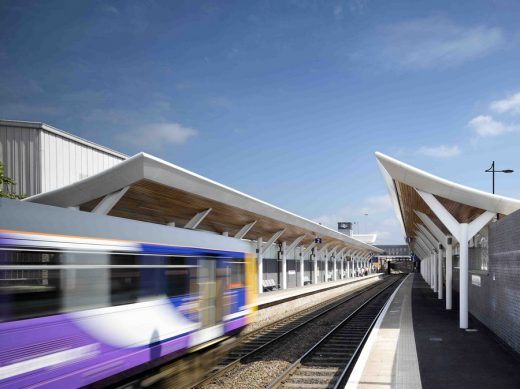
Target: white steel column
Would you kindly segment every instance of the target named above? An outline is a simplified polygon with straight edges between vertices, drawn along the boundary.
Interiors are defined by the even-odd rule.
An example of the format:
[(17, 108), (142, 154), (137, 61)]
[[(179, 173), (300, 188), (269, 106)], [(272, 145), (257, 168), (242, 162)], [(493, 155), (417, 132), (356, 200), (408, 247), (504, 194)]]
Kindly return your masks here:
[(468, 302), (469, 298), (468, 287), (469, 270), (468, 261), (468, 223), (461, 223), (460, 226), (459, 244), (460, 250), (459, 256), (460, 260), (459, 266), (460, 270), (460, 283), (459, 288), (460, 300), (459, 304), (460, 304), (459, 312), (460, 328), (464, 329), (468, 329)]
[(328, 282), (328, 258), (329, 260), (328, 254), (328, 250), (326, 247), (324, 251), (325, 267), (325, 283)]
[(335, 253), (332, 257), (333, 263), (333, 281), (336, 281), (337, 279), (337, 271), (336, 260), (336, 256)]
[(343, 279), (344, 277), (343, 273), (344, 269), (344, 263), (343, 265), (344, 259), (344, 254), (346, 250), (346, 247), (344, 247), (338, 252), (337, 257), (339, 258), (340, 262), (340, 279)]
[(282, 260), (282, 289), (287, 289), (287, 245), (285, 241), (283, 241), (282, 244), (281, 248)]
[[(286, 258), (291, 254), (289, 253), (293, 253), (293, 257), (296, 262), (297, 256), (296, 251), (297, 253), (297, 247), (305, 237), (305, 235), (302, 235), (297, 238), (289, 245), (284, 249), (283, 250), (286, 254)], [(301, 282), (300, 285), (303, 286), (303, 277), (302, 272), (304, 269), (302, 266), (302, 259), (300, 258), (300, 278)], [(300, 257), (301, 255), (302, 251), (300, 249)], [(298, 280), (296, 280), (296, 284), (298, 285)]]
[(432, 283), (433, 281), (434, 292), (438, 293), (438, 280), (439, 276), (438, 271), (438, 264), (437, 257), (436, 253), (439, 245), (439, 243), (431, 233), (421, 224), (417, 224), (418, 229), (418, 233), (420, 233), (424, 241), (429, 244), (434, 251), (432, 254), (432, 262), (433, 278)]
[(303, 246), (301, 246), (299, 256), (300, 254), (300, 286), (304, 286), (304, 272), (305, 274), (304, 259), (303, 250), (304, 250)]
[(438, 299), (443, 299), (443, 276), (442, 269), (443, 251), (443, 247), (439, 242), (438, 255), (438, 269), (437, 273), (438, 277)]
[[(316, 242), (314, 241), (307, 247), (305, 249), (302, 254), (302, 263), (304, 260), (305, 256), (309, 255), (309, 261), (312, 261), (314, 258), (313, 271), (313, 284), (317, 284), (317, 279), (316, 272), (317, 268), (316, 263), (316, 259), (314, 253), (314, 247), (316, 246)], [(302, 284), (303, 286), (303, 281)]]
[(433, 289), (436, 294), (437, 292), (437, 277), (436, 254), (435, 250), (432, 250), (431, 259), (432, 263), (432, 267), (433, 279), (432, 278), (433, 285)]
[(433, 247), (429, 241), (425, 238), (424, 239), (421, 231), (417, 231), (417, 240), (429, 254), (428, 263), (428, 283), (435, 291), (434, 286), (435, 286), (434, 279), (434, 275), (433, 260), (432, 262), (433, 256)]
[(318, 282), (318, 264), (319, 250), (312, 250), (314, 251), (313, 258), (313, 270), (314, 268), (313, 275), (313, 284), (317, 284)]
[(258, 274), (258, 293), (263, 293), (263, 252), (262, 248), (263, 242), (263, 238), (259, 237), (257, 241), (257, 252)]
[(446, 252), (446, 309), (451, 311), (452, 307), (452, 262), (453, 254), (452, 237), (448, 235), (447, 239)]

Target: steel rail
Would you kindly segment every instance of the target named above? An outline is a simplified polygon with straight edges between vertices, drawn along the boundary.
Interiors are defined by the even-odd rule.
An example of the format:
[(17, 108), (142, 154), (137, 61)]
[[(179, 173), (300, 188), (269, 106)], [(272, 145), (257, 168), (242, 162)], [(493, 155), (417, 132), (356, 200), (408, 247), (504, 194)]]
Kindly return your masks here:
[(251, 338), (255, 339), (254, 334), (259, 338), (268, 334), (261, 335), (257, 333), (271, 329), (275, 331), (277, 326), (294, 323), (309, 314), (314, 313), (311, 317), (273, 338), (246, 352), (234, 358), (232, 362), (228, 363), (221, 367), (215, 372), (209, 376), (204, 378), (192, 386), (198, 387), (207, 383), (219, 377), (231, 369), (242, 361), (263, 350), (275, 342), (284, 338), (300, 328), (321, 317), (325, 314), (354, 299), (381, 285), (385, 280), (381, 281), (362, 289), (347, 297), (341, 297), (338, 299), (331, 299), (324, 303), (319, 307), (314, 306), (294, 314), (289, 317), (281, 319), (273, 323), (259, 329), (252, 334), (248, 334), (246, 338), (230, 354), (239, 351), (240, 346), (247, 345), (247, 341)]
[[(320, 346), (328, 340), (340, 329), (356, 317), (363, 309), (368, 307), (370, 303), (398, 282), (403, 278), (399, 278), (389, 285), (370, 298), (357, 308), (316, 343), (303, 355), (267, 386), (267, 388), (272, 389), (280, 387), (286, 379), (298, 369), (306, 359), (310, 357), (317, 349)], [(366, 331), (362, 339), (365, 340), (372, 327), (383, 308), (381, 308), (369, 327), (368, 331)], [(361, 350), (361, 343), (359, 343), (355, 351)], [(342, 372), (342, 378), (343, 378), (345, 371), (344, 369)], [(354, 358), (350, 358), (349, 362), (350, 364)], [(338, 373), (334, 373), (334, 376)]]

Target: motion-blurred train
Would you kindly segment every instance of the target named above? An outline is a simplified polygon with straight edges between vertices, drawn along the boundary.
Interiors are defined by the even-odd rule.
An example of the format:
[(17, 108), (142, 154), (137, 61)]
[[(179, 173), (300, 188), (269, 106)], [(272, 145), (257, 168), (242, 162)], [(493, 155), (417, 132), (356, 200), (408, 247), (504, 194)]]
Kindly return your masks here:
[(108, 377), (126, 376), (226, 338), (244, 328), (252, 316), (256, 291), (255, 258), (248, 243), (219, 235), (11, 200), (0, 200), (0, 387), (78, 387), (106, 381)]

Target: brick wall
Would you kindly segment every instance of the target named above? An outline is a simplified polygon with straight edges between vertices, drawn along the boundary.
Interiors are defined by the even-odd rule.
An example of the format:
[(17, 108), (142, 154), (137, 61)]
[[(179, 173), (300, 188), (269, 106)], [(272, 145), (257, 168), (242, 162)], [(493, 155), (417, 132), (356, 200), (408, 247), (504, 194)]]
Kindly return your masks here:
[[(508, 216), (489, 225), (488, 258), (487, 270), (470, 270), (469, 289), (469, 310), (475, 317), (483, 323), (507, 344), (520, 354), (520, 210)], [(469, 269), (475, 269), (481, 268), (481, 249), (469, 249)], [(459, 287), (459, 273), (457, 268), (453, 270), (453, 288), (458, 291)], [(471, 275), (480, 276), (481, 287), (472, 284)]]

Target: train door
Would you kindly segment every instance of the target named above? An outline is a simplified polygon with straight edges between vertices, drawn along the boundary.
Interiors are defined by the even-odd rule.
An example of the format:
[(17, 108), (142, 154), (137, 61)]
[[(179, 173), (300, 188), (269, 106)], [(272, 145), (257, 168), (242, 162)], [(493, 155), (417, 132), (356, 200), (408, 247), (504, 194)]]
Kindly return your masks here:
[(223, 314), (223, 297), (225, 277), (220, 273), (225, 270), (218, 268), (218, 258), (199, 258), (198, 262), (198, 276), (200, 303), (200, 316), (202, 327), (205, 328), (213, 326), (222, 322)]

